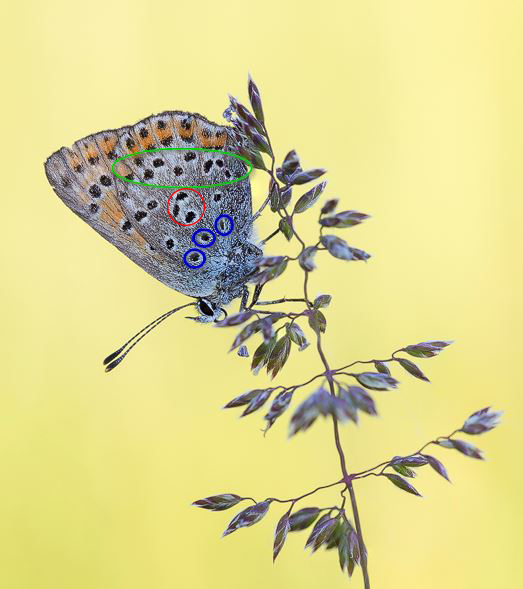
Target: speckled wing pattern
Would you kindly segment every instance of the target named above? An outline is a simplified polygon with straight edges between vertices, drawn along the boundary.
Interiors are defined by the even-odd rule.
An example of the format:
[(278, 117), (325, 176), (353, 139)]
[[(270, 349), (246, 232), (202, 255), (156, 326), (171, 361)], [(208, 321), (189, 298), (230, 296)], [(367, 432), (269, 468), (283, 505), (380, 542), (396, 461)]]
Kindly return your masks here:
[[(140, 151), (161, 148), (165, 150), (129, 157), (115, 164), (115, 172), (129, 180), (163, 186), (199, 186), (229, 181), (245, 175), (247, 168), (241, 160), (217, 153), (190, 150), (185, 148), (203, 148), (229, 151), (232, 141), (227, 128), (210, 122), (200, 115), (176, 111), (170, 111), (149, 117), (132, 126), (96, 133), (78, 141), (70, 148), (62, 148), (49, 157), (45, 165), (46, 174), (55, 192), (66, 205), (127, 256), (153, 276), (170, 287), (190, 296), (207, 296), (215, 292), (222, 276), (239, 246), (249, 241), (252, 229), (252, 209), (250, 185), (248, 178), (225, 186), (197, 189), (205, 200), (205, 211), (200, 221), (194, 224), (203, 212), (203, 203), (194, 191), (180, 191), (169, 200), (169, 211), (178, 224), (171, 219), (167, 211), (168, 199), (175, 189), (146, 187), (123, 181), (112, 173), (112, 164), (120, 157)], [(218, 236), (214, 244), (204, 250), (208, 261), (200, 268), (188, 268), (183, 262), (183, 253), (197, 245), (191, 239), (196, 229), (214, 230), (214, 223), (220, 214), (230, 215), (234, 221), (234, 231), (228, 236)], [(204, 230), (199, 237), (209, 239)], [(167, 150), (163, 148), (184, 148), (180, 150)]]

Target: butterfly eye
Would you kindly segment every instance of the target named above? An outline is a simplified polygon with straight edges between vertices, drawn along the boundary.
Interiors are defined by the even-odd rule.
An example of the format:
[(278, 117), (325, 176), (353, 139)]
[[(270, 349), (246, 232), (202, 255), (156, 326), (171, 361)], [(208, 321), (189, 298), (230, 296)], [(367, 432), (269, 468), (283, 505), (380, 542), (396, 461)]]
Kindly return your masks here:
[(204, 252), (195, 248), (193, 248), (186, 251), (183, 257), (184, 262), (187, 267), (192, 268), (199, 268), (204, 265), (206, 260), (206, 256)]
[(195, 245), (206, 248), (211, 246), (215, 243), (216, 239), (216, 235), (210, 229), (202, 228), (195, 231), (192, 236), (192, 240)]
[(232, 232), (234, 228), (234, 223), (232, 218), (228, 215), (222, 214), (215, 220), (214, 225), (216, 231), (219, 235), (226, 236)]
[(204, 299), (199, 299), (197, 305), (198, 303), (198, 308), (202, 314), (206, 315), (207, 316), (214, 316), (214, 311), (211, 303), (208, 302)]

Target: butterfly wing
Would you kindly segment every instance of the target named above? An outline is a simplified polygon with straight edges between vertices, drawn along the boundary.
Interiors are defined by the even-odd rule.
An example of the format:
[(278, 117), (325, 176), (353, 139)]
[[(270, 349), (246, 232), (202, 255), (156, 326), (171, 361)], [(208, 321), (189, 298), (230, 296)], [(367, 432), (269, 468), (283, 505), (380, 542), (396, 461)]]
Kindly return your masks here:
[(150, 274), (171, 288), (175, 288), (180, 280), (170, 259), (162, 253), (151, 248), (143, 236), (130, 225), (116, 195), (117, 191), (113, 184), (100, 191), (93, 187), (98, 186), (100, 178), (111, 178), (110, 170), (101, 159), (98, 153), (95, 157), (100, 158), (96, 164), (90, 164), (83, 158), (81, 153), (73, 149), (62, 148), (49, 157), (45, 164), (45, 169), (49, 182), (58, 196), (68, 207), (106, 239), (114, 245), (123, 253)]
[[(226, 150), (230, 141), (226, 127), (211, 123), (199, 115), (180, 112), (168, 112), (149, 117), (133, 126), (94, 134), (75, 143), (72, 149), (63, 148), (49, 158), (45, 166), (48, 178), (55, 191), (65, 204), (126, 255), (152, 275), (172, 288), (191, 296), (208, 296), (217, 289), (217, 281), (227, 265), (230, 254), (240, 237), (245, 240), (250, 234), (252, 209), (250, 187), (248, 180), (220, 187), (198, 189), (205, 202), (205, 212), (200, 222), (193, 226), (182, 226), (203, 214), (203, 202), (195, 192), (187, 191), (184, 198), (171, 198), (170, 214), (182, 224), (175, 224), (167, 212), (167, 202), (174, 189), (145, 187), (123, 181), (112, 174), (112, 165), (117, 158), (148, 149), (172, 147), (198, 147)], [(115, 165), (115, 171), (127, 179), (160, 186), (187, 186), (219, 183), (244, 175), (246, 168), (238, 159), (214, 153), (194, 151), (166, 151), (128, 157)], [(195, 245), (191, 238), (196, 228), (212, 228), (216, 219), (223, 212), (234, 218), (235, 230), (230, 236), (220, 236), (219, 243), (206, 251), (207, 261), (201, 269), (187, 268), (183, 260), (185, 252)]]
[[(137, 182), (159, 186), (179, 187), (218, 184), (231, 181), (246, 174), (245, 164), (236, 158), (218, 153), (193, 150), (189, 148), (203, 148), (227, 151), (228, 145), (227, 128), (210, 123), (198, 115), (183, 113), (163, 113), (144, 120), (123, 132), (120, 138), (119, 149), (128, 153), (169, 146), (176, 149), (142, 154), (127, 158), (115, 166), (118, 173)], [(153, 188), (128, 183), (125, 188), (131, 198), (121, 203), (129, 216), (137, 222), (137, 228), (153, 243), (171, 256), (191, 245), (190, 237), (195, 229), (206, 226), (211, 228), (216, 218), (221, 213), (238, 216), (237, 229), (241, 229), (250, 218), (252, 211), (250, 183), (247, 179), (234, 184), (197, 189), (202, 198), (192, 190), (174, 195), (169, 204), (169, 215), (167, 211), (167, 203), (175, 188)], [(194, 224), (204, 213), (201, 220)]]
[[(230, 264), (230, 255), (239, 243), (249, 239), (252, 228), (252, 209), (250, 185), (248, 179), (223, 186), (197, 189), (201, 197), (192, 190), (180, 190), (170, 198), (175, 186), (198, 186), (228, 182), (245, 175), (247, 169), (240, 159), (214, 152), (203, 152), (193, 147), (227, 151), (231, 140), (225, 127), (209, 122), (203, 116), (180, 112), (166, 112), (146, 119), (129, 128), (122, 130), (117, 147), (118, 152), (130, 154), (152, 149), (165, 149), (159, 152), (142, 153), (119, 162), (115, 167), (116, 173), (133, 181), (158, 186), (170, 186), (171, 188), (144, 187), (137, 184), (125, 183), (129, 198), (121, 201), (127, 216), (147, 241), (174, 259), (177, 267), (184, 273), (184, 289), (193, 296), (209, 296), (216, 290), (222, 273)], [(214, 231), (214, 224), (220, 213), (232, 217), (235, 228), (229, 236), (217, 236), (216, 242), (205, 251), (206, 261), (201, 268), (188, 268), (184, 262), (184, 254), (196, 245), (192, 238), (196, 230), (205, 228)]]

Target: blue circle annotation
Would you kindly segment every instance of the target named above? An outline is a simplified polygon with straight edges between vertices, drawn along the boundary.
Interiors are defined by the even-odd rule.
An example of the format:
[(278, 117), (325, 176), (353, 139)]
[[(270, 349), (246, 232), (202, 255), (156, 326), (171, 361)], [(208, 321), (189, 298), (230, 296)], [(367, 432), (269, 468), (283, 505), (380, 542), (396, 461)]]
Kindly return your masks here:
[[(211, 246), (215, 243), (216, 239), (216, 235), (215, 234), (212, 230), (205, 228), (201, 228), (196, 230), (193, 232), (191, 239), (194, 244), (200, 247), (206, 248)], [(212, 238), (212, 240), (208, 243), (202, 243), (199, 241), (197, 241), (197, 235), (202, 232), (204, 233), (211, 234)]]
[[(196, 248), (191, 248), (184, 253), (183, 260), (185, 265), (190, 268), (195, 269), (202, 267), (206, 261), (206, 256), (204, 252)], [(192, 252), (196, 252), (201, 255), (201, 261), (196, 264), (191, 263), (188, 259), (188, 257)]]
[[(226, 236), (233, 232), (234, 226), (234, 222), (231, 216), (230, 216), (226, 214), (222, 214), (217, 217), (217, 218), (214, 223), (214, 226), (217, 233), (222, 236)], [(223, 218), (228, 219), (229, 223), (229, 227), (228, 231), (221, 231), (218, 226), (219, 221)]]

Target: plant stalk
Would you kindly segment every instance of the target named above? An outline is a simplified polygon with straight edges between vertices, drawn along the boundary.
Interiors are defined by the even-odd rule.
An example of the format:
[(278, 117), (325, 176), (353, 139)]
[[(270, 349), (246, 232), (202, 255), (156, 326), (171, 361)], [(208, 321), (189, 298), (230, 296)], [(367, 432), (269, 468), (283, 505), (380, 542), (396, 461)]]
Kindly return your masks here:
[[(335, 443), (339, 457), (343, 478), (349, 492), (356, 529), (360, 553), (360, 561), (364, 582), (365, 589), (370, 589), (370, 581), (368, 569), (367, 553), (363, 537), (357, 502), (351, 478), (347, 470), (344, 452), (340, 441), (338, 421), (334, 415), (332, 415)], [(326, 370), (326, 377), (328, 382), (331, 395), (335, 396), (334, 380), (329, 365), (322, 348), (320, 331), (317, 331), (317, 349)]]

